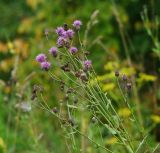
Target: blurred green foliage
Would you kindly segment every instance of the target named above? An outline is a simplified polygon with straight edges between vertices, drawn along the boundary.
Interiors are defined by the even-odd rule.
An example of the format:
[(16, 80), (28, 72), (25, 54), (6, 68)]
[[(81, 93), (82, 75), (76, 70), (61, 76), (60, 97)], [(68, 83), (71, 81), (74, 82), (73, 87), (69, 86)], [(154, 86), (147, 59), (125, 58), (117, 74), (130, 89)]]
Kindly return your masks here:
[[(85, 31), (86, 27), (91, 15), (95, 10), (99, 11), (98, 18), (98, 23), (93, 26), (89, 32), (86, 44), (88, 47), (87, 49), (91, 52), (90, 57), (93, 61), (93, 64), (100, 77), (105, 76), (101, 81), (102, 85), (109, 93), (114, 100), (120, 99), (120, 95), (117, 95), (119, 91), (113, 92), (115, 88), (113, 80), (113, 74), (114, 68), (107, 70), (102, 66), (110, 62), (113, 64), (118, 63), (120, 69), (128, 67), (127, 60), (122, 41), (117, 20), (114, 14), (112, 1), (102, 0), (26, 0), (22, 1), (0, 0), (0, 9), (1, 11), (0, 18), (0, 79), (2, 80), (0, 92), (0, 141), (0, 152), (32, 153), (30, 152), (45, 153), (53, 152), (60, 153), (65, 152), (67, 146), (63, 145), (63, 132), (59, 128), (56, 121), (48, 113), (38, 109), (35, 106), (34, 110), (28, 113), (18, 112), (15, 106), (18, 102), (26, 101), (30, 101), (31, 95), (31, 87), (34, 83), (43, 84), (46, 91), (51, 92), (46, 94), (50, 105), (56, 106), (58, 102), (57, 99), (62, 96), (57, 90), (57, 85), (49, 86), (51, 81), (48, 77), (39, 70), (34, 60), (37, 53), (43, 52), (47, 52), (48, 48), (55, 44), (54, 39), (55, 36), (49, 35), (49, 40), (48, 42), (44, 34), (45, 29), (52, 29), (64, 23), (71, 24), (76, 19), (82, 20), (83, 24), (82, 31)], [(144, 101), (141, 105), (148, 109), (143, 111), (145, 118), (149, 118), (147, 124), (151, 125), (151, 113), (152, 119), (156, 124), (160, 123), (159, 114), (156, 113), (159, 111), (160, 92), (159, 83), (159, 59), (152, 51), (154, 44), (151, 39), (147, 34), (142, 21), (141, 16), (145, 5), (148, 9), (148, 14), (150, 21), (150, 28), (156, 29), (154, 21), (156, 15), (160, 21), (160, 1), (156, 0), (152, 0), (148, 1), (144, 0), (117, 0), (115, 2), (119, 18), (123, 26), (130, 56), (133, 63), (134, 74), (136, 77), (140, 97), (140, 101)], [(15, 61), (18, 56), (18, 63), (15, 77), (12, 76), (13, 69), (15, 69)], [(34, 72), (34, 75), (25, 83), (26, 77)], [(17, 83), (16, 85), (9, 85), (13, 78)], [(158, 125), (155, 126), (154, 132), (160, 134), (157, 129)], [(25, 92), (21, 94), (21, 90), (25, 84)], [(107, 145), (115, 141), (111, 139), (111, 141), (107, 141)], [(92, 148), (88, 148), (88, 152), (93, 152)], [(83, 32), (81, 32), (81, 37), (83, 38)], [(125, 69), (124, 74), (128, 71)], [(132, 74), (129, 70), (130, 76)]]

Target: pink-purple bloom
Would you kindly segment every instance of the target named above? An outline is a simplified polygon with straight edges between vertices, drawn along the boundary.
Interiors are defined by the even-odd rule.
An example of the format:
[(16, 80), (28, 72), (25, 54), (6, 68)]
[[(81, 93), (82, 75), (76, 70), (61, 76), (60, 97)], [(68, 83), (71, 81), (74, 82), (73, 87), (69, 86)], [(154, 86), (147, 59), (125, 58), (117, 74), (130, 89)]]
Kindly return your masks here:
[(67, 37), (68, 39), (68, 36), (67, 31), (64, 31), (61, 36), (62, 37), (66, 39)]
[(49, 50), (49, 51), (55, 58), (57, 56), (58, 48), (56, 47), (51, 47)]
[(74, 31), (71, 29), (69, 29), (66, 31), (68, 38), (72, 39), (70, 38), (73, 38), (74, 34)]
[(57, 39), (57, 43), (58, 47), (63, 47), (65, 45), (66, 39), (62, 37), (60, 37)]
[(86, 69), (90, 69), (92, 65), (92, 64), (91, 60), (88, 60), (84, 61), (84, 68)]
[(76, 47), (72, 47), (68, 50), (73, 54), (74, 54), (78, 52), (78, 49)]
[(74, 27), (78, 30), (79, 30), (81, 25), (82, 25), (82, 22), (79, 20), (75, 20), (73, 23), (73, 27)]
[(57, 27), (57, 29), (55, 30), (58, 35), (58, 36), (62, 36), (63, 32), (65, 31), (63, 27)]
[(47, 71), (47, 69), (48, 71), (51, 65), (49, 62), (46, 61), (41, 63), (41, 67), (42, 69)]
[(42, 53), (36, 56), (36, 61), (40, 63), (45, 62), (47, 58), (45, 54)]

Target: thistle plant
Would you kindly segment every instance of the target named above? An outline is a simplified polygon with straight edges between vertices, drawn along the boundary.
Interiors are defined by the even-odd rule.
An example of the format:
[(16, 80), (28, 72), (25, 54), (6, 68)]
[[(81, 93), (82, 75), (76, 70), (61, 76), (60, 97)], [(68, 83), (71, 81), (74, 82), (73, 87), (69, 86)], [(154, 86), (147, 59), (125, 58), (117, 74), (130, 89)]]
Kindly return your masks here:
[[(80, 129), (81, 124), (78, 120), (77, 113), (78, 112), (82, 113), (82, 117), (85, 111), (89, 112), (92, 122), (96, 123), (96, 127), (102, 127), (106, 130), (108, 134), (113, 136), (117, 140), (116, 145), (121, 147), (121, 152), (134, 153), (149, 151), (151, 151), (147, 143), (147, 134), (143, 128), (139, 123), (135, 114), (135, 110), (133, 106), (129, 100), (129, 95), (132, 90), (132, 84), (125, 75), (121, 75), (119, 71), (115, 71), (115, 79), (123, 100), (123, 103), (115, 102), (110, 99), (108, 94), (103, 91), (100, 85), (93, 67), (93, 63), (88, 57), (89, 53), (86, 46), (82, 42), (80, 35), (80, 31), (83, 24), (79, 19), (73, 22), (72, 26), (65, 24), (54, 31), (57, 36), (56, 46), (51, 46), (48, 53), (41, 53), (36, 56), (36, 60), (40, 65), (41, 69), (50, 76), (50, 78), (56, 82), (60, 87), (60, 89), (64, 95), (62, 102), (58, 104), (60, 106), (52, 108), (46, 100), (45, 96), (41, 90), (40, 86), (34, 86), (32, 93), (32, 99), (38, 98), (39, 99), (38, 103), (41, 108), (56, 116), (62, 128), (68, 131), (69, 135), (73, 141), (74, 150), (77, 150), (77, 152), (85, 152), (85, 145), (81, 145), (81, 147), (78, 147), (76, 141), (77, 135), (81, 136), (88, 140), (99, 148), (101, 148), (101, 152), (117, 152), (114, 148), (107, 147), (103, 142), (100, 143), (90, 137)], [(122, 106), (126, 106), (131, 112), (131, 117), (127, 121), (129, 124), (129, 128), (126, 124), (126, 121), (118, 114), (117, 109)], [(53, 72), (55, 68), (58, 68), (59, 72), (58, 74)], [(100, 129), (99, 136), (105, 139)], [(82, 141), (86, 141), (83, 138)], [(123, 89), (121, 84), (123, 84)]]

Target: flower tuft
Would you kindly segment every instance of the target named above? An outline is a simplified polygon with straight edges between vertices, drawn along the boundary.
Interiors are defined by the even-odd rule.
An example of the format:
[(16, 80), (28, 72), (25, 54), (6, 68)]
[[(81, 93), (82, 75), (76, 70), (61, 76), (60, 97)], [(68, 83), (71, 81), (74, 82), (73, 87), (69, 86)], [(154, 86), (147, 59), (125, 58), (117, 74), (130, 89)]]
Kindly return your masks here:
[(65, 45), (66, 39), (62, 37), (60, 37), (57, 39), (57, 43), (58, 47), (63, 47)]
[(82, 25), (82, 22), (79, 20), (75, 20), (73, 23), (73, 27), (75, 27), (75, 29), (79, 30), (81, 25)]
[(72, 29), (68, 29), (66, 32), (69, 39), (72, 39), (74, 35), (74, 31)]
[(90, 69), (92, 65), (92, 61), (91, 60), (88, 60), (84, 61), (84, 68), (86, 69)]
[(57, 57), (58, 48), (56, 47), (51, 47), (49, 50), (50, 53), (55, 57)]
[(44, 70), (48, 71), (51, 65), (49, 62), (46, 61), (41, 63), (41, 68)]
[(58, 28), (54, 31), (56, 32), (58, 36), (62, 36), (63, 32), (65, 31), (63, 27), (56, 27)]
[(36, 56), (36, 61), (40, 63), (45, 62), (47, 58), (45, 54), (42, 53)]
[(76, 47), (72, 47), (68, 50), (73, 54), (74, 54), (78, 52), (78, 49)]

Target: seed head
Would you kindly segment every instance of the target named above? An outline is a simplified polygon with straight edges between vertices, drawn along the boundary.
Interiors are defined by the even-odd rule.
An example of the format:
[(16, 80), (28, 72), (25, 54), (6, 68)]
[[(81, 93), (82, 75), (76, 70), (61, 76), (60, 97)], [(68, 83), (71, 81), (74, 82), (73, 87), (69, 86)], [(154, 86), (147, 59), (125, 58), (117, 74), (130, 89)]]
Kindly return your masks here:
[(84, 53), (86, 56), (90, 54), (90, 52), (89, 51), (85, 51)]
[(88, 81), (88, 79), (86, 73), (81, 73), (80, 77), (82, 81), (86, 81), (84, 82)]
[(76, 97), (73, 102), (75, 103), (73, 104), (77, 104), (78, 103), (78, 99)]
[(71, 118), (70, 119), (69, 117), (68, 122), (71, 126), (74, 126), (75, 125), (75, 121)]
[(51, 110), (55, 113), (58, 113), (58, 111), (57, 107), (55, 107)]
[(127, 85), (126, 85), (128, 90), (130, 90), (132, 86), (133, 85), (129, 82), (128, 81)]
[(95, 117), (92, 117), (92, 123), (95, 123), (97, 120)]

